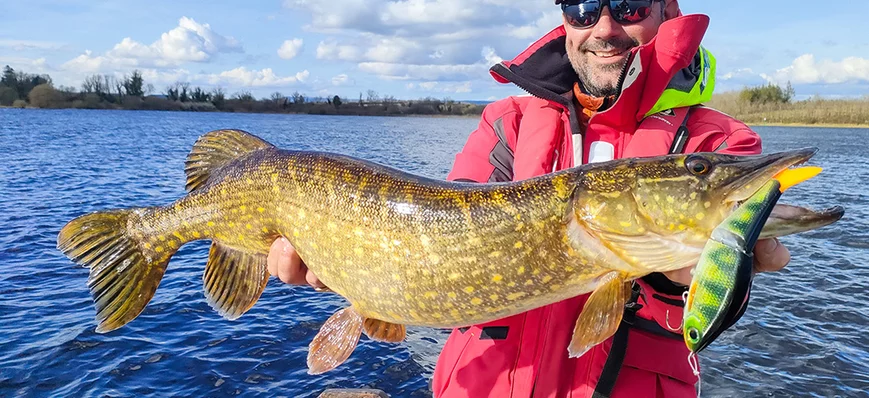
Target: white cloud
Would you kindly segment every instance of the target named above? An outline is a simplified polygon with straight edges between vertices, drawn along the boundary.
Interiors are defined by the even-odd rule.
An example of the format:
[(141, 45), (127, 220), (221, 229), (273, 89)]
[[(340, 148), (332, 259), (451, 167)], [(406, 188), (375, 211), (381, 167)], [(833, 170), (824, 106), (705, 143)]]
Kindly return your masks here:
[(303, 46), (303, 40), (298, 38), (293, 39), (284, 41), (282, 45), (277, 52), (280, 58), (288, 60), (295, 58), (301, 51)]
[(363, 53), (358, 47), (349, 45), (341, 45), (333, 40), (329, 40), (319, 43), (316, 52), (317, 59), (328, 60), (349, 60), (354, 61), (360, 59)]
[(97, 72), (121, 69), (128, 69), (132, 67), (154, 67), (163, 68), (181, 65), (186, 62), (208, 62), (217, 54), (222, 53), (243, 52), (242, 46), (236, 39), (215, 33), (208, 24), (201, 24), (188, 17), (181, 17), (177, 27), (161, 35), (160, 39), (149, 45), (142, 44), (128, 37), (124, 39), (103, 55), (94, 56), (90, 50), (62, 65), (63, 69), (85, 72)]
[(420, 91), (434, 92), (451, 93), (468, 93), (472, 91), (471, 86), (471, 82), (469, 81), (458, 83), (445, 83), (430, 81), (432, 82), (412, 83), (408, 83), (405, 88), (412, 89), (417, 89)]
[(373, 62), (363, 62), (358, 65), (361, 70), (365, 72), (374, 74), (384, 79), (391, 80), (459, 80), (471, 78), (480, 78), (485, 72), (487, 67), (484, 63), (474, 64), (440, 65), (421, 65)]
[(0, 39), (0, 48), (7, 48), (15, 51), (38, 50), (58, 50), (65, 46), (59, 43), (51, 42), (27, 40), (4, 39)]
[(869, 59), (852, 56), (844, 58), (840, 61), (825, 60), (817, 61), (813, 54), (805, 54), (796, 58), (790, 66), (778, 70), (771, 75), (761, 74), (768, 81), (784, 85), (788, 80), (793, 84), (813, 84), (822, 83), (831, 84), (869, 82)]
[(336, 86), (344, 85), (348, 83), (349, 79), (348, 75), (344, 74), (339, 74), (341, 75), (334, 76), (332, 79), (332, 84)]
[(244, 67), (239, 67), (234, 69), (216, 74), (209, 74), (205, 76), (209, 84), (226, 84), (235, 86), (254, 87), (277, 87), (294, 85), (303, 82), (308, 78), (310, 74), (307, 70), (297, 73), (293, 76), (281, 77), (275, 74), (271, 68), (267, 68), (260, 70), (249, 70)]

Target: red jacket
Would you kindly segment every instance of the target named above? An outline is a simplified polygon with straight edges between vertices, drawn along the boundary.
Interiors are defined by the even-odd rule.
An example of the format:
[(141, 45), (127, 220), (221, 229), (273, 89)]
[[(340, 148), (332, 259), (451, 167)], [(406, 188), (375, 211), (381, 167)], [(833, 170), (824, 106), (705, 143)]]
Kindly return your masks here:
[[(715, 151), (737, 154), (757, 154), (761, 152), (760, 138), (744, 124), (716, 110), (700, 106), (689, 108), (682, 107), (646, 116), (666, 89), (684, 85), (685, 76), (693, 76), (698, 81), (705, 78), (697, 66), (699, 44), (709, 22), (705, 16), (691, 15), (665, 22), (654, 41), (632, 50), (620, 96), (608, 110), (593, 115), (586, 126), (580, 126), (572, 90), (577, 78), (564, 53), (564, 27), (553, 30), (514, 59), (494, 66), (491, 71), (497, 81), (515, 83), (533, 95), (507, 98), (486, 106), (480, 123), (456, 158), (448, 179), (481, 182), (520, 180), (575, 166), (580, 157), (584, 163), (615, 158), (654, 156), (668, 153), (683, 120), (689, 132), (684, 152)], [(453, 330), (436, 364), (432, 384), (435, 397), (589, 397), (594, 394), (615, 338), (610, 338), (579, 358), (569, 359), (567, 349), (578, 314), (588, 298), (588, 294), (497, 321)], [(620, 334), (628, 340), (619, 342), (623, 355), (614, 355), (606, 377), (615, 378), (610, 397), (694, 397), (696, 379), (687, 360), (688, 352), (681, 334), (683, 289), (657, 273), (636, 282), (639, 292), (634, 320), (627, 315)]]

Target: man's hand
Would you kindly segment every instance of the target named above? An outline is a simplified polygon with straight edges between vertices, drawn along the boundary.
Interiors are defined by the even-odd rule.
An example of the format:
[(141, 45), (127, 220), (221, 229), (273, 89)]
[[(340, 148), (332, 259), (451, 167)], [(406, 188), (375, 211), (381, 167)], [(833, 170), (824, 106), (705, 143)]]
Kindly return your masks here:
[(268, 272), (273, 276), (275, 276), (285, 283), (289, 284), (300, 285), (308, 284), (315, 288), (320, 289), (327, 287), (307, 268), (294, 248), (286, 238), (282, 237), (273, 242), (269, 252), (267, 263)]
[[(780, 243), (777, 238), (758, 240), (755, 245), (754, 252), (754, 273), (779, 271), (785, 267), (790, 261), (790, 253), (788, 249)], [(690, 285), (692, 278), (691, 271), (694, 267), (690, 267), (664, 273), (671, 281), (685, 286)]]

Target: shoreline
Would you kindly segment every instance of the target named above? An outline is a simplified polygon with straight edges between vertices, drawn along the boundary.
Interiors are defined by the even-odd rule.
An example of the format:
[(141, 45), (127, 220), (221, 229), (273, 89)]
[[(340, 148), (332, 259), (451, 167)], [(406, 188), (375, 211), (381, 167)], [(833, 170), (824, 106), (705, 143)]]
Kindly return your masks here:
[(750, 127), (758, 126), (763, 127), (798, 127), (813, 128), (811, 127), (820, 128), (869, 128), (869, 124), (852, 124), (830, 123), (816, 123), (812, 124), (802, 123), (769, 123), (765, 122), (759, 123), (755, 123), (743, 122)]

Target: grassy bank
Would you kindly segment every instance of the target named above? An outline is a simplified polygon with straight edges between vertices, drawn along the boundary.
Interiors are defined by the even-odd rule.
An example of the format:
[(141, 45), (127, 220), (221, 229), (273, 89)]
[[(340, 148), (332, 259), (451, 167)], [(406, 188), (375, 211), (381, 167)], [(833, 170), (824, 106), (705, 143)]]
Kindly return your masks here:
[(763, 125), (845, 127), (869, 127), (869, 98), (848, 100), (812, 99), (801, 101), (777, 102), (757, 102), (753, 103), (746, 101), (740, 96), (740, 92), (729, 92), (715, 95), (707, 105), (730, 115), (748, 124)]

